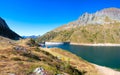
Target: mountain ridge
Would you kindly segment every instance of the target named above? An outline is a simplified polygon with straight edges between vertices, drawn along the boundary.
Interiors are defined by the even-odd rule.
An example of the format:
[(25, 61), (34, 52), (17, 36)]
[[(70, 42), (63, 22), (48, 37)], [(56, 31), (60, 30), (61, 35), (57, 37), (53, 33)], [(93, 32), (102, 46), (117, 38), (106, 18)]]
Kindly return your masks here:
[[(102, 10), (100, 10), (96, 12), (91, 14), (87, 13), (87, 12), (80, 16), (80, 18), (76, 21), (73, 22), (76, 24), (81, 25), (94, 24), (98, 24), (102, 25), (116, 22), (120, 22), (120, 9), (119, 8), (115, 8), (111, 7), (113, 8), (106, 8)], [(106, 19), (109, 19), (107, 22)], [(111, 21), (112, 21), (112, 22), (111, 23)]]
[(10, 29), (5, 21), (5, 20), (0, 17), (0, 36), (6, 37), (10, 39), (17, 40), (18, 40), (22, 37)]
[(68, 29), (75, 28), (80, 26), (91, 25), (104, 25), (109, 24), (120, 23), (120, 9), (118, 8), (112, 7), (110, 8), (105, 8), (101, 10), (97, 11), (94, 13), (90, 13), (90, 14), (87, 12), (82, 14), (77, 20), (70, 22), (69, 23), (55, 29), (52, 30), (55, 31), (59, 31)]

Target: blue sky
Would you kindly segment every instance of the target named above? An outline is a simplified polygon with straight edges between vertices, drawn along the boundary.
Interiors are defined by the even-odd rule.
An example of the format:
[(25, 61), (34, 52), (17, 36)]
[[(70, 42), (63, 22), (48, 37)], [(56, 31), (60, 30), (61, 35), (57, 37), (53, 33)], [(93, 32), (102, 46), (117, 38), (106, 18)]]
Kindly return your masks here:
[(16, 32), (21, 35), (41, 35), (55, 28), (68, 23), (72, 21), (77, 20), (80, 16), (81, 15), (86, 12), (92, 13), (98, 11), (96, 10), (100, 10), (104, 8), (115, 7), (120, 8), (120, 0), (0, 0), (0, 16), (4, 19), (5, 19), (10, 28)]

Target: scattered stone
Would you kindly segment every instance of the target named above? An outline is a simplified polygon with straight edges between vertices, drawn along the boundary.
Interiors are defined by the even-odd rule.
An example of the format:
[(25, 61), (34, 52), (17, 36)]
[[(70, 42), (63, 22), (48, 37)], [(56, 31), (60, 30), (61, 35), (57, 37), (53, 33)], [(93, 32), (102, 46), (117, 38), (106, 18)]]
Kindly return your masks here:
[(28, 52), (27, 49), (21, 46), (16, 46), (15, 45), (14, 50), (26, 53)]
[(7, 74), (10, 75), (17, 75), (13, 73), (12, 73)]
[(34, 75), (48, 75), (46, 71), (41, 67), (37, 67), (39, 68), (36, 68), (33, 72)]

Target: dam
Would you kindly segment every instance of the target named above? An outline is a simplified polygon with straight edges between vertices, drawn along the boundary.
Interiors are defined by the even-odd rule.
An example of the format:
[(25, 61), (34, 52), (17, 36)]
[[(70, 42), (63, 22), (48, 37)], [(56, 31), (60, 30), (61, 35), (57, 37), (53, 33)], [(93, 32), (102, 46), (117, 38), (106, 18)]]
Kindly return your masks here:
[(69, 45), (71, 43), (69, 42), (45, 42), (45, 45)]

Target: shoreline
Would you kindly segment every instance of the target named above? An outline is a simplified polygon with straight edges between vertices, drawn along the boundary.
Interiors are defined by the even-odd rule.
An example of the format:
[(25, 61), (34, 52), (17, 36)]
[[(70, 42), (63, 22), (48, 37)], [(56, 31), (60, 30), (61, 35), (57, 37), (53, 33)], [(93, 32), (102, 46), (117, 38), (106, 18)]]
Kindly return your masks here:
[(70, 45), (75, 45), (88, 46), (120, 46), (120, 44), (116, 44), (108, 43), (101, 43), (93, 44), (81, 43), (70, 43)]
[(113, 69), (103, 66), (91, 63), (91, 64), (95, 66), (95, 67), (98, 71), (99, 72), (103, 74), (101, 75), (120, 75), (120, 71), (117, 71)]

